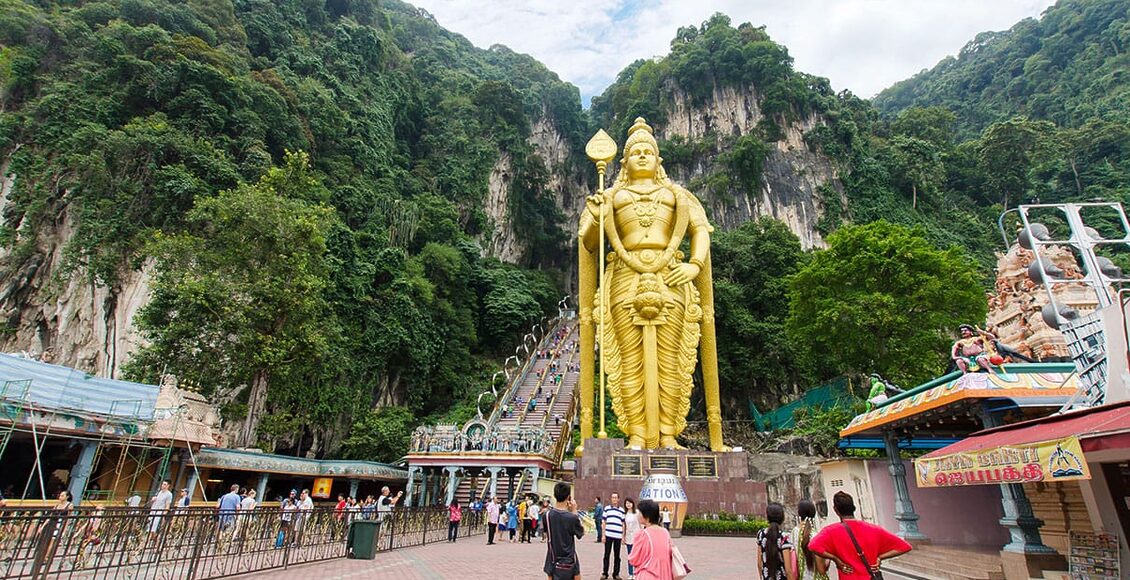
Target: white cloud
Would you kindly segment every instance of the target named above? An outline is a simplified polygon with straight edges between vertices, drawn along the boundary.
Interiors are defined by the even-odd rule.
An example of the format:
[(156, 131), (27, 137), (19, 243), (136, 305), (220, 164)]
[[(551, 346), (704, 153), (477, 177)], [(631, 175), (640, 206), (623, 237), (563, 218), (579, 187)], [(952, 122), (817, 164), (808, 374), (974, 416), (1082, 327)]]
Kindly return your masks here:
[(585, 98), (602, 92), (626, 65), (637, 59), (664, 55), (679, 26), (699, 25), (717, 11), (729, 15), (735, 25), (747, 21), (757, 26), (765, 25), (771, 37), (788, 48), (798, 70), (830, 78), (835, 90), (848, 89), (866, 98), (956, 52), (980, 31), (1006, 29), (1025, 17), (1036, 17), (1055, 0), (677, 0), (656, 0), (652, 2), (576, 0), (410, 0), (434, 15), (441, 25), (465, 36), (480, 48), (500, 43), (537, 58), (567, 81), (577, 84)]

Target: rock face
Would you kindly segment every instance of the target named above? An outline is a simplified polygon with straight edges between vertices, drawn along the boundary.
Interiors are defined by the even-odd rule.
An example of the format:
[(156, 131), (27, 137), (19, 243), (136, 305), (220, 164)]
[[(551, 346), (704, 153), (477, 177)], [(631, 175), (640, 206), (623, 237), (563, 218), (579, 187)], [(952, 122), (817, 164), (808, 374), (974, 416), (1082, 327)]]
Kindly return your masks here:
[(818, 464), (824, 458), (780, 453), (766, 453), (756, 454), (750, 453), (748, 462), (751, 480), (765, 482), (769, 501), (781, 503), (786, 509), (786, 523), (795, 521), (797, 503), (802, 499), (810, 499), (818, 504), (824, 500), (822, 477)]
[[(653, 124), (658, 140), (667, 141), (678, 138), (685, 142), (710, 142), (708, 149), (687, 163), (666, 163), (670, 177), (693, 191), (706, 204), (712, 223), (718, 228), (731, 229), (760, 216), (770, 216), (783, 222), (799, 237), (803, 248), (809, 249), (826, 245), (816, 225), (824, 214), (825, 194), (844, 196), (833, 162), (821, 153), (810, 150), (804, 140), (804, 134), (825, 122), (815, 114), (792, 123), (778, 122), (783, 137), (772, 144), (764, 162), (759, 188), (753, 192), (735, 186), (724, 192), (711, 192), (695, 187), (695, 182), (721, 169), (717, 159), (726, 150), (725, 140), (756, 133), (765, 116), (759, 107), (757, 90), (751, 88), (720, 87), (702, 104), (693, 103), (687, 94), (674, 87), (664, 114), (665, 122)], [(565, 219), (560, 226), (571, 243), (585, 198), (596, 187), (591, 181), (596, 172), (580, 151), (574, 149), (548, 116), (544, 114), (532, 124), (528, 142), (545, 163), (550, 176), (545, 186), (554, 198)], [(513, 179), (509, 155), (502, 154), (492, 170), (485, 210), (495, 228), (483, 244), (487, 254), (512, 263), (519, 260), (526, 248), (508, 224), (507, 195)], [(609, 184), (615, 177), (617, 162), (613, 162), (607, 177)], [(622, 145), (623, 134), (614, 137)]]
[(484, 253), (503, 261), (513, 263), (517, 262), (525, 251), (525, 246), (518, 238), (509, 219), (508, 194), (514, 179), (511, 156), (503, 152), (492, 169), (489, 179), (487, 197), (484, 204), (484, 210), (488, 218), (490, 226), (489, 234), (483, 238)]
[(6, 278), (0, 288), (0, 313), (6, 331), (0, 335), (0, 351), (9, 352), (23, 351), (46, 362), (72, 367), (104, 377), (119, 378), (122, 366), (142, 341), (132, 321), (137, 313), (149, 300), (151, 264), (147, 264), (139, 270), (123, 272), (118, 282), (111, 287), (95, 283), (81, 274), (61, 275), (64, 247), (73, 232), (73, 220), (69, 211), (65, 211), (58, 226), (38, 236), (31, 254), (21, 260), (0, 247), (0, 265), (14, 274)]
[[(542, 115), (531, 125), (531, 133), (527, 140), (548, 171), (548, 180), (542, 184), (566, 219), (557, 225), (571, 242), (588, 189), (585, 181), (584, 166), (577, 164), (579, 154), (562, 134), (547, 115)], [(518, 263), (528, 250), (528, 242), (517, 235), (509, 218), (508, 200), (514, 179), (513, 160), (509, 154), (502, 152), (491, 171), (484, 208), (491, 225), (490, 235), (484, 235), (482, 241), (485, 254), (510, 263)]]
[[(733, 185), (725, 192), (694, 191), (705, 204), (716, 227), (730, 229), (761, 216), (770, 216), (783, 222), (798, 236), (804, 248), (823, 247), (824, 241), (816, 226), (824, 212), (823, 190), (842, 196), (843, 192), (831, 160), (820, 153), (811, 151), (804, 142), (804, 133), (824, 123), (821, 118), (813, 115), (788, 124), (777, 118), (783, 137), (773, 144), (765, 160), (758, 191), (749, 191)], [(754, 88), (716, 87), (710, 98), (701, 104), (695, 104), (687, 94), (676, 88), (672, 89), (665, 123), (655, 125), (657, 139), (666, 140), (680, 138), (685, 142), (711, 142), (706, 153), (697, 156), (688, 164), (668, 167), (670, 177), (693, 190), (695, 180), (721, 170), (717, 163), (724, 139), (757, 133), (758, 126), (765, 118), (758, 104), (758, 94)]]
[(544, 188), (552, 195), (558, 207), (566, 219), (560, 226), (567, 233), (570, 240), (574, 238), (578, 220), (590, 188), (585, 177), (591, 173), (595, 176), (595, 171), (579, 151), (574, 151), (570, 144), (548, 117), (543, 115), (532, 127), (531, 135), (528, 141), (545, 163), (550, 177)]
[[(132, 321), (138, 312), (149, 300), (152, 263), (147, 263), (139, 270), (123, 272), (116, 284), (110, 287), (96, 283), (81, 275), (64, 275), (61, 271), (65, 246), (74, 233), (74, 216), (65, 208), (53, 227), (39, 228), (36, 239), (18, 244), (23, 247), (17, 255), (8, 247), (0, 246), (0, 336), (0, 352), (22, 352), (45, 361), (78, 369), (103, 377), (120, 378), (121, 368), (142, 341)], [(6, 213), (10, 193), (18, 176), (9, 173), (9, 158), (0, 160), (0, 217)]]

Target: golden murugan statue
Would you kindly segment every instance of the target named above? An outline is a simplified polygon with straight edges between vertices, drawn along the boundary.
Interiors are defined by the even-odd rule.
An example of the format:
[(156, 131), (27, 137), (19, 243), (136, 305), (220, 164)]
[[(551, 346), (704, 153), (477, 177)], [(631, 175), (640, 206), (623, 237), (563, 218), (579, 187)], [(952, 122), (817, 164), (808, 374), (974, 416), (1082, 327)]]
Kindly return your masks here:
[[(710, 227), (703, 207), (692, 193), (670, 181), (664, 171), (655, 137), (643, 118), (637, 118), (629, 131), (618, 177), (612, 186), (589, 197), (579, 223), (579, 280), (581, 339), (581, 433), (582, 443), (593, 435), (593, 409), (594, 343), (599, 329), (602, 364), (619, 427), (628, 435), (630, 448), (681, 448), (675, 439), (685, 428), (700, 345), (711, 449), (726, 452), (722, 439), (710, 255)], [(594, 140), (606, 139), (599, 153), (590, 153), (602, 175), (605, 166), (615, 155), (615, 145), (602, 130)], [(602, 255), (604, 236), (612, 248), (605, 258), (605, 272), (598, 272), (598, 256)], [(679, 249), (684, 239), (689, 238), (689, 257)], [(604, 277), (598, 291), (597, 277)]]

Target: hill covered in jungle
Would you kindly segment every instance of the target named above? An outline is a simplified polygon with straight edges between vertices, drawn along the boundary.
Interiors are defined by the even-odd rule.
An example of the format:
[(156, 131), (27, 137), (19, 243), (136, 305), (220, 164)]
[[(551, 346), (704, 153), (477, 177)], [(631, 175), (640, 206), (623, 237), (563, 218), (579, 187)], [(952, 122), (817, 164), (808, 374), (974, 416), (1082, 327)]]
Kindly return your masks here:
[[(572, 225), (594, 180), (581, 148), (598, 126), (618, 137), (641, 114), (654, 124), (670, 174), (700, 195), (716, 225), (719, 342), (727, 418), (746, 419), (750, 403), (766, 409), (836, 375), (866, 373), (882, 360), (917, 356), (920, 362), (882, 369), (908, 384), (942, 370), (947, 329), (984, 314), (983, 291), (1000, 241), (995, 222), (1003, 209), (1031, 201), (1124, 200), (1130, 191), (1130, 116), (1126, 103), (1127, 4), (1062, 0), (1039, 19), (1022, 22), (1008, 32), (982, 34), (955, 57), (866, 101), (794, 68), (787, 50), (753, 22), (736, 25), (723, 15), (681, 28), (664, 57), (635, 62), (585, 111), (577, 89), (532, 58), (499, 46), (483, 49), (442, 28), (427, 13), (395, 0), (0, 1), (0, 348), (54, 352), (57, 361), (93, 372), (153, 382), (169, 372), (218, 403), (236, 444), (259, 445), (279, 452), (392, 459), (400, 455), (410, 427), (425, 421), (469, 419), (475, 397), (524, 333), (573, 288)], [(835, 313), (827, 298), (804, 293), (795, 280), (889, 281), (883, 259), (845, 279), (826, 258), (852, 249), (888, 257), (913, 246), (914, 275), (897, 281), (942, 312), (926, 323), (894, 316), (857, 322), (883, 350), (860, 352), (820, 340), (822, 330), (805, 322)], [(861, 304), (876, 295), (861, 285)]]

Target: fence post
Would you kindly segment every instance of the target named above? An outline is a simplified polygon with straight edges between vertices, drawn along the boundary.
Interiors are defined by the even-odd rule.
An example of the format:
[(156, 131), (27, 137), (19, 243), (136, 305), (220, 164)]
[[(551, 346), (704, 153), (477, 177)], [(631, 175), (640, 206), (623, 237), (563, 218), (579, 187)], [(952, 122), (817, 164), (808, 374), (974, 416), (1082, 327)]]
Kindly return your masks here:
[(167, 531), (173, 509), (166, 509), (163, 515), (154, 516), (150, 515), (147, 519), (143, 520), (144, 530), (144, 535), (147, 546), (152, 535), (149, 531), (153, 525), (152, 518), (156, 517), (161, 518), (156, 525), (158, 532), (156, 542), (156, 555), (154, 561), (151, 565), (159, 577), (160, 560), (162, 556), (167, 535)]
[[(395, 509), (394, 511), (387, 513), (386, 520), (388, 528), (387, 534), (389, 541), (389, 551), (393, 550), (394, 538), (396, 530), (395, 521), (396, 521), (398, 512)], [(382, 523), (381, 526), (384, 527), (385, 523)]]
[(188, 580), (195, 580), (200, 557), (200, 554), (203, 542), (201, 537), (203, 533), (205, 520), (206, 516), (194, 517), (190, 520), (196, 523), (195, 538), (188, 576)]
[(294, 539), (298, 537), (299, 521), (301, 517), (301, 510), (294, 510), (292, 513), (292, 519), (290, 523), (290, 528), (289, 533), (284, 536), (282, 569), (286, 570), (288, 566), (290, 547), (294, 543)]

